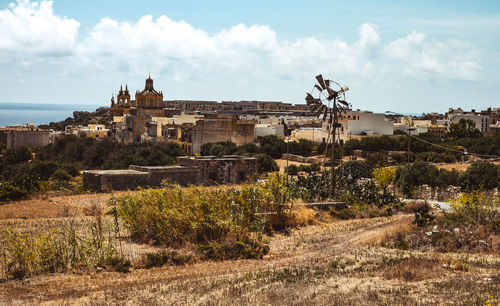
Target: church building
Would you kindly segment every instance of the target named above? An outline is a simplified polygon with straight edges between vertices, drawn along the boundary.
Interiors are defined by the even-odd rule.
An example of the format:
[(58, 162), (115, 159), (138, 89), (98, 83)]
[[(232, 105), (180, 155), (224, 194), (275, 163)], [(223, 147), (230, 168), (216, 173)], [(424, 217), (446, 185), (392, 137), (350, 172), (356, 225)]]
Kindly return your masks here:
[(164, 110), (163, 93), (154, 89), (153, 80), (149, 75), (145, 82), (145, 88), (141, 91), (136, 91), (135, 96), (135, 100), (131, 100), (131, 96), (128, 89), (128, 85), (127, 84), (124, 91), (122, 85), (116, 97), (112, 96), (111, 101), (111, 114), (114, 116), (122, 116), (126, 114), (136, 115), (139, 114), (147, 114), (153, 116), (164, 116)]

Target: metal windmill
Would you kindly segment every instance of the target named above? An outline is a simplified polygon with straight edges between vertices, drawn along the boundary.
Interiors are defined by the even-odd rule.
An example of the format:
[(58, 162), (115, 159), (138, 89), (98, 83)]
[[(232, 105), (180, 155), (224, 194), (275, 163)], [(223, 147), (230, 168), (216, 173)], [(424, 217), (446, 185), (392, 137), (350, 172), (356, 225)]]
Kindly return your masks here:
[(329, 136), (332, 140), (332, 146), (331, 169), (332, 181), (330, 193), (330, 197), (333, 198), (335, 187), (334, 165), (335, 155), (335, 136), (338, 135), (337, 130), (340, 126), (339, 121), (349, 108), (349, 104), (345, 100), (345, 92), (350, 89), (346, 86), (342, 86), (338, 83), (327, 78), (325, 80), (321, 74), (320, 74), (316, 76), (317, 83), (314, 86), (310, 93), (307, 93), (305, 100), (311, 111), (319, 118), (323, 115), (323, 121), (328, 123)]

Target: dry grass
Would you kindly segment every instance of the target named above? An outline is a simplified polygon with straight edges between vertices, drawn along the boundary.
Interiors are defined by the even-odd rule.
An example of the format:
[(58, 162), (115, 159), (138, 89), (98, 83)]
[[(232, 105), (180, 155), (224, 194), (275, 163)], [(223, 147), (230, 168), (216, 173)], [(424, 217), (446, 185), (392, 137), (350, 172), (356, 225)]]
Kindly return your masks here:
[[(37, 276), (22, 280), (0, 281), (0, 304), (114, 304), (126, 302), (132, 304), (214, 304), (229, 305), (252, 304), (392, 304), (400, 305), (417, 304), (482, 304), (488, 299), (498, 303), (500, 295), (500, 254), (464, 254), (427, 252), (380, 247), (386, 237), (390, 237), (413, 230), (413, 214), (404, 214), (386, 217), (340, 221), (328, 219), (324, 212), (296, 206), (294, 212), (298, 228), (286, 233), (279, 233), (269, 237), (271, 252), (261, 260), (241, 260), (217, 262), (195, 261), (185, 265), (156, 267), (149, 269), (134, 269), (127, 274), (113, 272), (49, 274)], [(40, 231), (71, 222), (73, 217), (61, 217), (54, 213), (40, 209), (38, 214), (44, 218), (29, 219), (0, 219), (0, 228), (13, 227), (25, 231)], [(123, 251), (139, 263), (144, 254), (159, 251), (157, 247), (132, 243), (123, 232)], [(73, 222), (79, 226), (83, 226), (92, 219), (85, 216), (84, 207), (92, 207), (92, 194), (79, 202), (65, 202), (78, 212)]]
[[(435, 164), (435, 166), (439, 169), (443, 169), (450, 170), (454, 169), (458, 171), (464, 171), (472, 164), (470, 163), (451, 163), (449, 164)], [(496, 161), (492, 163), (494, 164), (497, 165), (500, 165), (500, 161)]]
[(434, 258), (434, 259), (421, 258), (413, 257), (397, 259), (396, 262), (392, 263), (386, 267), (382, 274), (386, 279), (398, 279), (409, 282), (414, 281), (420, 281), (426, 279), (437, 278), (443, 274), (443, 269), (439, 260)]

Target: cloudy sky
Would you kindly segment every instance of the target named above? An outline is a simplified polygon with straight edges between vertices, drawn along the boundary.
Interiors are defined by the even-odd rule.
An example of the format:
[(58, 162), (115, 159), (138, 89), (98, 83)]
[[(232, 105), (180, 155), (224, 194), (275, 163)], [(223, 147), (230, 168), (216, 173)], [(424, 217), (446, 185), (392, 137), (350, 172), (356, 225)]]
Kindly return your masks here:
[(163, 90), (165, 99), (246, 100), (265, 100), (304, 103), (305, 94), (314, 84), (314, 76), (320, 73), (352, 88), (347, 97), (355, 108), (383, 112), (387, 110), (406, 113), (443, 112), (450, 107), (475, 108), (500, 107), (499, 91), (500, 75), (500, 1), (422, 0), (405, 4), (401, 1), (243, 1), (225, 0), (162, 1), (72, 0), (37, 1), (20, 0), (16, 2), (0, 0), (0, 102), (22, 102), (108, 105), (111, 94), (127, 83), (132, 91), (143, 88), (148, 72), (155, 79), (155, 88)]

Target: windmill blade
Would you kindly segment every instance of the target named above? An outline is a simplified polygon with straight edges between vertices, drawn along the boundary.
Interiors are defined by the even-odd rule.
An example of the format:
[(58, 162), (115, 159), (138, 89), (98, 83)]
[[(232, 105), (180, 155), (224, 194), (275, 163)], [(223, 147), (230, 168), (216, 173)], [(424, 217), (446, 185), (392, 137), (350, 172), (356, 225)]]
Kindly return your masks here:
[(310, 105), (314, 99), (312, 95), (309, 93), (308, 92), (305, 99), (308, 106), (309, 105)]
[(324, 80), (326, 87), (329, 88), (330, 86), (330, 81), (328, 78)]
[(326, 88), (329, 95), (330, 96), (326, 99), (330, 100), (328, 101), (332, 100), (335, 96), (336, 92), (332, 89), (329, 87)]
[(325, 83), (323, 79), (323, 76), (320, 74), (316, 76), (316, 78), (318, 82), (324, 90), (325, 88), (326, 90), (326, 86)]
[(323, 107), (323, 104), (318, 104), (311, 107), (311, 112), (315, 112), (314, 113), (318, 111), (319, 109)]
[(312, 98), (314, 99), (307, 101), (307, 105), (309, 106), (313, 105), (315, 106), (319, 104), (321, 104), (320, 101), (320, 99), (316, 99)]
[(348, 107), (348, 103), (346, 101), (342, 100), (339, 100), (337, 101), (346, 107)]
[(326, 107), (325, 105), (322, 105), (318, 110), (315, 115), (315, 116), (319, 118), (321, 114), (324, 110)]
[(349, 90), (350, 89), (346, 86), (343, 86), (339, 92), (337, 93), (343, 93)]
[(316, 84), (315, 87), (315, 88), (319, 90), (320, 93), (323, 89), (320, 87), (320, 86)]

